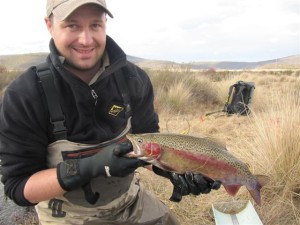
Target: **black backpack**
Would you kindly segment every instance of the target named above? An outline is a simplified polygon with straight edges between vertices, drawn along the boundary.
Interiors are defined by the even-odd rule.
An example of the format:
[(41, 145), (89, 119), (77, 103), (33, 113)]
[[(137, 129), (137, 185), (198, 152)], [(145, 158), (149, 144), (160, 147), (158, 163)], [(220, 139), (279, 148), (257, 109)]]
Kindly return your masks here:
[(223, 111), (228, 113), (229, 114), (233, 114), (248, 115), (250, 112), (249, 105), (250, 105), (253, 94), (255, 87), (255, 86), (254, 82), (247, 82), (239, 81), (229, 87), (229, 92), (227, 100), (225, 104), (224, 109)]
[(248, 115), (250, 114), (250, 110), (249, 108), (255, 87), (255, 86), (254, 82), (249, 82), (239, 81), (234, 84), (230, 86), (228, 95), (227, 100), (223, 109), (224, 110), (212, 112), (205, 114), (205, 116), (208, 116), (216, 113), (225, 112), (229, 115), (233, 114)]

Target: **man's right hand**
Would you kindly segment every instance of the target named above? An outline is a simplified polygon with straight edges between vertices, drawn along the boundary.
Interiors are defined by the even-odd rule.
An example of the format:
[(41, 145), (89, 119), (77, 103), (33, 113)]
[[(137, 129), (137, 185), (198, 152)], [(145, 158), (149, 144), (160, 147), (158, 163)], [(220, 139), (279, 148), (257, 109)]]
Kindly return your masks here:
[(76, 189), (89, 182), (93, 178), (100, 176), (111, 177), (123, 177), (128, 175), (134, 171), (134, 170), (143, 165), (142, 161), (138, 159), (133, 158), (129, 158), (123, 157), (124, 154), (130, 152), (132, 149), (132, 145), (124, 143), (126, 144), (113, 144), (103, 148), (100, 152), (90, 157), (79, 159), (70, 159), (62, 162), (58, 164), (57, 169), (57, 174), (58, 180), (62, 188), (67, 191)]

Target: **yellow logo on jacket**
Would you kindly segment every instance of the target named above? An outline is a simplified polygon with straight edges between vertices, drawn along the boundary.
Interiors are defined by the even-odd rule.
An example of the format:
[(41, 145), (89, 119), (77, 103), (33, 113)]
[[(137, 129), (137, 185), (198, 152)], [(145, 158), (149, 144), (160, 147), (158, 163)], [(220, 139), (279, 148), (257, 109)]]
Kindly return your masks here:
[(109, 111), (109, 114), (114, 116), (118, 116), (118, 114), (124, 110), (124, 108), (116, 105), (113, 105)]

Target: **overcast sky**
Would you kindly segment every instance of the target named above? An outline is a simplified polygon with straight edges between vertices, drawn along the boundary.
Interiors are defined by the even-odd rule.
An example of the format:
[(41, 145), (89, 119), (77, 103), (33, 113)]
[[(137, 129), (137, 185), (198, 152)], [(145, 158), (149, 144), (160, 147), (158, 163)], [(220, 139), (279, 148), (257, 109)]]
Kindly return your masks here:
[[(114, 16), (114, 19), (108, 18), (107, 32), (123, 49), (129, 55), (150, 59), (168, 60), (179, 62), (204, 61), (217, 61), (221, 60), (232, 61), (259, 61), (284, 57), (300, 53), (300, 0), (184, 0), (106, 0), (108, 7)], [(48, 52), (49, 35), (44, 22), (46, 0), (0, 0), (0, 55), (11, 54), (17, 54), (33, 52)]]

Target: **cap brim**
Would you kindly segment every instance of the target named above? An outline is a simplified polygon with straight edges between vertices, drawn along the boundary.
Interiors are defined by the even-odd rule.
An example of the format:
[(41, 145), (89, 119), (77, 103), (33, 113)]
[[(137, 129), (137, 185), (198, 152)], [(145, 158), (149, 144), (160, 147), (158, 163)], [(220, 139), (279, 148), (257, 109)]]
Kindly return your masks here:
[(61, 21), (65, 20), (68, 16), (69, 16), (78, 8), (83, 5), (88, 4), (95, 4), (103, 8), (104, 11), (112, 18), (113, 18), (113, 16), (111, 12), (107, 9), (106, 5), (101, 4), (101, 2), (96, 0), (89, 0), (91, 1), (83, 0), (79, 0), (75, 1), (67, 1), (58, 6), (59, 7), (54, 8), (52, 12), (55, 16), (57, 18)]

